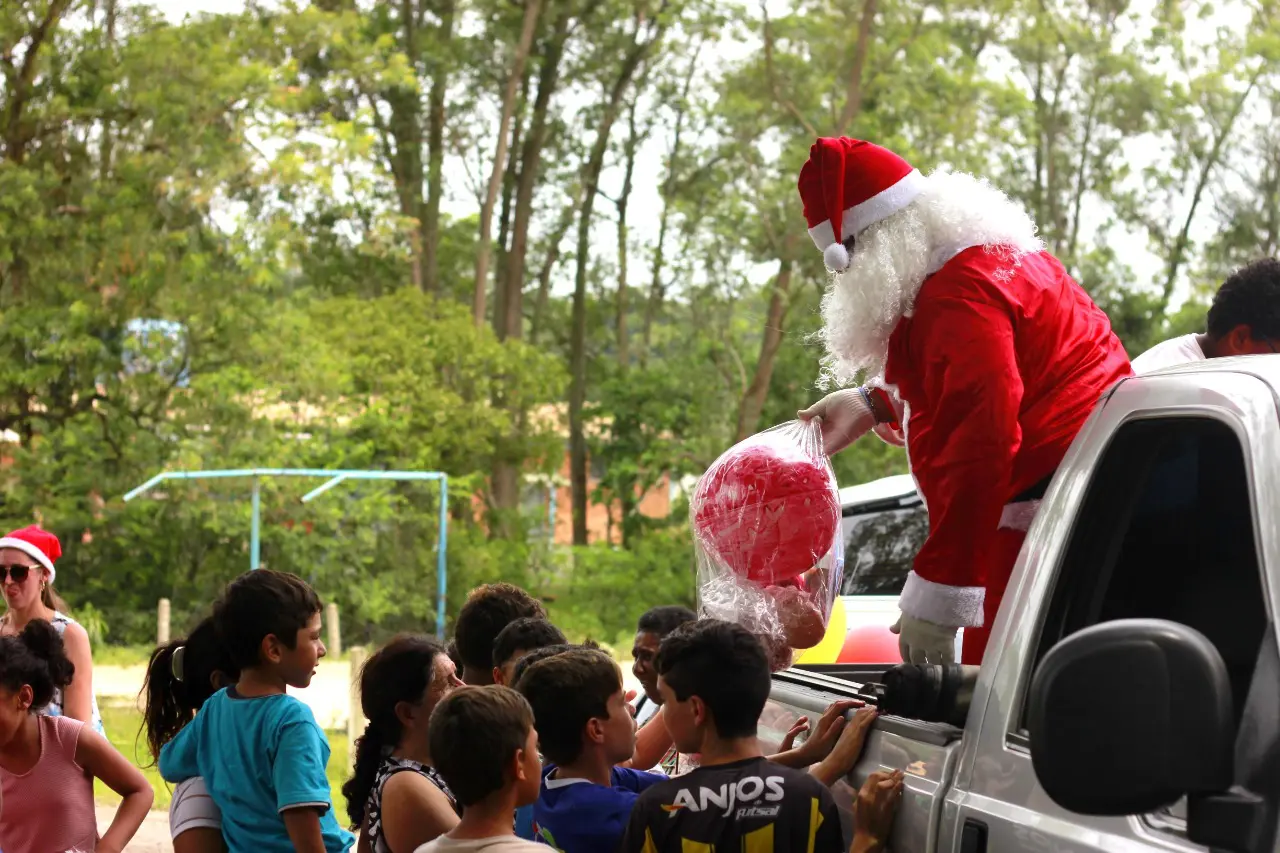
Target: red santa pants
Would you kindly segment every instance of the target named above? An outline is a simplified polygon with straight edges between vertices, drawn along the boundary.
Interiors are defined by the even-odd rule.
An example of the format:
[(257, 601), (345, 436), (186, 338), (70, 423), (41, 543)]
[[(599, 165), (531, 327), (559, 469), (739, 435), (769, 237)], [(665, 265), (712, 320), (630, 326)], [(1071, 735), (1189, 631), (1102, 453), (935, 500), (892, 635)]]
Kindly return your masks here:
[(965, 628), (962, 639), (961, 663), (968, 665), (980, 665), (1003, 595), (1026, 535), (1026, 530), (1000, 529), (997, 533), (993, 559), (988, 568), (985, 586), (983, 627), (977, 628)]

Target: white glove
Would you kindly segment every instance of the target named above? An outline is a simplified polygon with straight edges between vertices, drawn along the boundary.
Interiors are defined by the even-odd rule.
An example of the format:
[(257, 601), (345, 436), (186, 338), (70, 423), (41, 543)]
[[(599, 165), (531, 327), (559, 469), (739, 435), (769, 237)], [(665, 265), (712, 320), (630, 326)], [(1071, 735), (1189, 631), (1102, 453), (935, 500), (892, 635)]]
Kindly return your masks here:
[(899, 635), (899, 648), (903, 662), (917, 664), (945, 664), (954, 663), (955, 656), (954, 649), (958, 627), (942, 626), (901, 613), (899, 619), (890, 629), (894, 633)]
[(808, 408), (798, 412), (797, 417), (804, 422), (816, 418), (820, 419), (825, 453), (829, 456), (838, 453), (873, 428), (876, 422), (875, 417), (863, 394), (858, 389), (846, 389), (833, 392)]

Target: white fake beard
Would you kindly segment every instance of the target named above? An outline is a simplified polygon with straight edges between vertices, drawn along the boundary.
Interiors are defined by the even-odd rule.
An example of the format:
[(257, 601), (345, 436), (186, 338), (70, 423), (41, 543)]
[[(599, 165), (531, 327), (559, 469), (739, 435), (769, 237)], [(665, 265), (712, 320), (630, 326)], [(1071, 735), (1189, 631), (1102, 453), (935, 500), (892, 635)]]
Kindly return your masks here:
[(911, 315), (916, 297), (925, 279), (965, 248), (982, 245), (1006, 254), (1013, 268), (1022, 254), (1044, 250), (1034, 224), (1024, 210), (988, 182), (963, 173), (936, 172), (929, 176), (927, 189), (906, 208), (868, 228), (857, 238), (848, 269), (834, 274), (821, 302), (823, 328), (820, 334), (825, 348), (819, 387), (846, 386), (864, 377), (871, 381), (882, 379), (890, 336), (902, 317)]

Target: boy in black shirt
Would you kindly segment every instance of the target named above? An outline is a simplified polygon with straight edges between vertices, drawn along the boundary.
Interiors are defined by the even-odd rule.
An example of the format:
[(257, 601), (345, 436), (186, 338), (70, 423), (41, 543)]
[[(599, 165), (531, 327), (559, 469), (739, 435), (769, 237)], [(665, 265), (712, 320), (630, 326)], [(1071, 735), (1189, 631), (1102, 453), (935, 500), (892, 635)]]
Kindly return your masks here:
[(681, 626), (663, 640), (655, 662), (666, 722), (676, 746), (682, 753), (700, 753), (701, 766), (688, 774), (651, 786), (636, 801), (621, 847), (622, 853), (680, 853), (691, 850), (742, 851), (746, 853), (844, 853), (839, 814), (829, 790), (810, 774), (766, 760), (757, 742), (757, 722), (767, 700), (771, 682), (766, 653), (758, 638), (740, 626), (720, 620), (703, 620)]

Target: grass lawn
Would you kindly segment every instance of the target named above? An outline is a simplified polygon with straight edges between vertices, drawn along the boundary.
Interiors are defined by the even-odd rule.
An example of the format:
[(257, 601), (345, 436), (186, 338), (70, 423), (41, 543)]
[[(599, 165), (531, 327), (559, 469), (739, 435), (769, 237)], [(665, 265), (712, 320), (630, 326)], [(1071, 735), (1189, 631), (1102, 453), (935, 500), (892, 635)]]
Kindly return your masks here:
[[(141, 733), (142, 715), (130, 702), (103, 704), (101, 710), (107, 734), (113, 745), (142, 770), (155, 791), (154, 809), (167, 809), (171, 798), (171, 787), (161, 779), (148, 751), (145, 738)], [(340, 789), (348, 774), (348, 744), (346, 732), (327, 731), (327, 735), (331, 749), (331, 755), (327, 770), (332, 796), (338, 814), (345, 814), (345, 802), (341, 797)], [(95, 794), (98, 805), (116, 805), (121, 799), (100, 783), (96, 783)]]
[(125, 667), (139, 665), (145, 665), (148, 661), (153, 650), (151, 646), (140, 645), (132, 646), (115, 646), (102, 644), (94, 646), (92, 650), (93, 663), (97, 666), (120, 666)]

